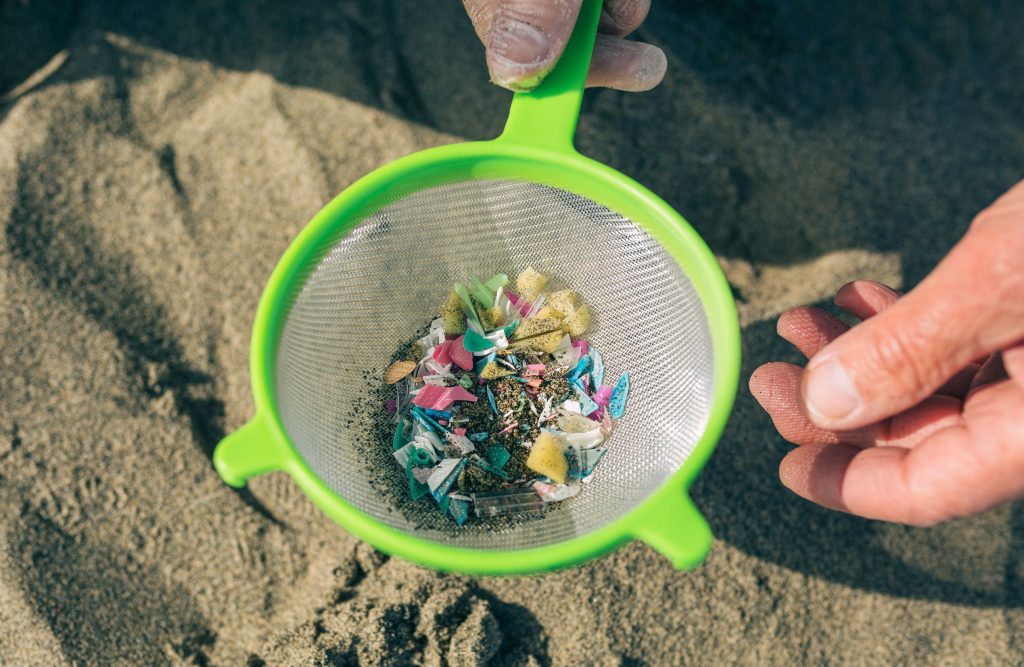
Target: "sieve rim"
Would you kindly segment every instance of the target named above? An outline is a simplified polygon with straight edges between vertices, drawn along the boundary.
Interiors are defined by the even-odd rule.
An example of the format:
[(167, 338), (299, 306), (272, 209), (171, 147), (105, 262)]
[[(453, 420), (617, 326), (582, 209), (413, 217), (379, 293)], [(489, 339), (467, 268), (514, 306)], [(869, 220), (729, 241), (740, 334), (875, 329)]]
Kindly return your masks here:
[[(642, 540), (669, 558), (680, 570), (698, 565), (710, 548), (712, 532), (686, 492), (714, 449), (731, 411), (739, 381), (740, 351), (739, 326), (734, 300), (717, 260), (695, 230), (667, 203), (639, 183), (605, 165), (572, 151), (531, 148), (501, 138), (490, 141), (462, 143), (428, 149), (394, 161), (353, 183), (318, 212), (282, 255), (265, 288), (254, 319), (250, 353), (250, 378), (255, 404), (254, 419), (219, 444), (214, 455), (215, 466), (226, 483), (240, 488), (249, 477), (275, 470), (286, 471), (313, 502), (339, 525), (382, 551), (437, 569), (475, 574), (521, 574), (567, 567), (604, 554), (633, 539)], [(332, 491), (307, 465), (285, 432), (275, 400), (275, 369), (277, 351), (296, 281), (326, 240), (347, 235), (366, 217), (393, 200), (434, 185), (472, 179), (501, 179), (523, 181), (556, 188), (590, 199), (635, 222), (665, 248), (692, 283), (702, 303), (712, 340), (714, 375), (711, 406), (704, 432), (683, 465), (631, 511), (595, 531), (563, 541), (530, 549), (504, 550), (457, 547), (416, 536), (380, 523)]]

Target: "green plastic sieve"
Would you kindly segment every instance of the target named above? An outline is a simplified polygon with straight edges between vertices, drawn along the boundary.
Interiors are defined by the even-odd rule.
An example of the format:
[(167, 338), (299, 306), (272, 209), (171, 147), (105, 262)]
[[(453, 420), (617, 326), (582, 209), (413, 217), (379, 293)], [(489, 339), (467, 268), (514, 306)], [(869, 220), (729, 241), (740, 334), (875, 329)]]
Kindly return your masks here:
[[(382, 551), (438, 569), (481, 574), (530, 573), (578, 564), (638, 538), (682, 568), (698, 565), (711, 545), (711, 530), (688, 496), (688, 488), (712, 451), (728, 417), (736, 393), (739, 368), (739, 328), (731, 292), (714, 257), (697, 233), (665, 202), (633, 180), (576, 152), (573, 139), (600, 11), (601, 0), (585, 0), (573, 35), (557, 67), (533, 93), (515, 93), (505, 131), (496, 140), (437, 147), (402, 158), (373, 172), (346, 189), (317, 214), (286, 251), (269, 280), (255, 316), (250, 362), (255, 414), (248, 423), (219, 442), (213, 464), (226, 484), (241, 488), (254, 475), (283, 470), (334, 521)], [(473, 274), (511, 273), (529, 266), (556, 276), (582, 293), (597, 316), (589, 338), (601, 351), (610, 377), (628, 370), (631, 380), (630, 405), (592, 482), (579, 495), (520, 525), (496, 529), (481, 521), (451, 532), (416, 526), (371, 486), (368, 469), (353, 436), (369, 425), (345, 421), (346, 407), (366, 398), (364, 371), (383, 369), (395, 347), (433, 315), (448, 286)]]

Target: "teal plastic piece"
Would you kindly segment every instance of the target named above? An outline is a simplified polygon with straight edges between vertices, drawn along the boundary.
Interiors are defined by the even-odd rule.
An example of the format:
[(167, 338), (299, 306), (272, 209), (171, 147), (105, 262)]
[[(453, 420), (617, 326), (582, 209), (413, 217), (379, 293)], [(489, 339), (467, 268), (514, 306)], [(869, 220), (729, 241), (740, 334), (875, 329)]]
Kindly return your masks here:
[(498, 469), (503, 469), (508, 460), (511, 458), (511, 454), (502, 446), (497, 444), (489, 447), (486, 454), (487, 461), (494, 467)]
[(397, 426), (393, 440), (393, 451), (396, 451), (402, 448), (409, 440), (409, 433), (411, 428), (411, 424), (408, 420), (403, 418)]
[(468, 351), (475, 353), (482, 353), (494, 349), (494, 342), (486, 338), (472, 329), (467, 329), (463, 342), (463, 344)]
[[(738, 386), (740, 363), (739, 324), (731, 290), (713, 253), (689, 224), (662, 199), (632, 179), (575, 151), (573, 140), (601, 7), (601, 0), (584, 0), (575, 29), (557, 66), (533, 92), (515, 93), (504, 132), (495, 140), (437, 146), (390, 163), (354, 183), (319, 212), (289, 247), (271, 275), (257, 310), (251, 339), (250, 372), (255, 408), (253, 419), (218, 443), (212, 462), (226, 484), (241, 488), (253, 476), (284, 470), (331, 519), (383, 552), (438, 569), (473, 574), (524, 574), (575, 566), (637, 538), (666, 556), (677, 569), (692, 568), (703, 560), (712, 542), (710, 528), (688, 496), (688, 489), (711, 455), (730, 414)], [(471, 179), (503, 179), (535, 183), (560, 189), (591, 200), (636, 223), (671, 256), (701, 300), (712, 345), (713, 381), (705, 429), (681, 467), (624, 516), (576, 537), (534, 548), (476, 549), (439, 542), (414, 531), (392, 528), (342, 498), (314, 473), (290, 440), (280, 418), (275, 379), (278, 345), (294, 294), (300, 290), (315, 261), (341, 237), (394, 198), (439, 185)], [(543, 504), (533, 492), (509, 496), (479, 496), (473, 509), (478, 516), (543, 509)]]
[(624, 415), (626, 402), (628, 397), (629, 387), (629, 380), (628, 373), (624, 372), (617, 383), (611, 395), (608, 405), (609, 415), (614, 419), (619, 419)]
[(602, 385), (604, 374), (604, 366), (603, 361), (598, 351), (591, 346), (589, 353), (591, 360), (591, 379), (594, 392)]

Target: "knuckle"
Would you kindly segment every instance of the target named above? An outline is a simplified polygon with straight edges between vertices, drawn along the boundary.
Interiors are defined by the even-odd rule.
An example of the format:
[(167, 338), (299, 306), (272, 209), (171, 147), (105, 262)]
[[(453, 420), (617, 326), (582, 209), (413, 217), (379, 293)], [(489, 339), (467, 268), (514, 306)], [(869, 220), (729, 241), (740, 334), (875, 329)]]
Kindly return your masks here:
[(927, 347), (932, 337), (922, 332), (919, 327), (890, 329), (879, 332), (871, 348), (872, 352), (869, 362), (876, 377), (892, 379), (888, 390), (906, 393), (915, 393), (925, 387), (929, 387), (936, 382), (938, 366), (930, 356)]

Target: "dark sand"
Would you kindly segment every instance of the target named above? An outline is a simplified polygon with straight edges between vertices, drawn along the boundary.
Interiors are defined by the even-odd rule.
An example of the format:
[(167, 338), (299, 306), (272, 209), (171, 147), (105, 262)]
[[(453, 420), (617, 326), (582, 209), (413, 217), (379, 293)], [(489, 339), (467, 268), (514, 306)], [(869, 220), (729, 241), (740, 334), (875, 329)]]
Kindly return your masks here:
[[(693, 493), (718, 537), (707, 563), (692, 573), (675, 573), (661, 556), (636, 543), (581, 569), (516, 580), (441, 576), (377, 554), (322, 517), (283, 474), (258, 478), (241, 494), (220, 483), (209, 462), (216, 441), (251, 415), (246, 358), (249, 327), (264, 280), (294, 234), (330, 197), (371, 169), (415, 149), (498, 132), (509, 96), (487, 84), (481, 51), (457, 2), (302, 0), (260, 3), (220, 0), (173, 3), (14, 0), (0, 4), (0, 434), (0, 664), (354, 664), (502, 665), (839, 664), (1020, 664), (1024, 659), (1024, 504), (928, 530), (883, 525), (819, 510), (779, 487), (775, 467), (787, 448), (744, 389), (730, 427)], [(748, 2), (659, 2), (641, 36), (665, 47), (670, 65), (666, 84), (646, 96), (600, 91), (585, 99), (580, 149), (651, 186), (690, 219), (722, 259), (741, 304), (746, 373), (764, 360), (797, 358), (774, 334), (774, 316), (790, 305), (822, 301), (849, 278), (868, 277), (912, 287), (964, 230), (975, 212), (1024, 175), (1024, 4), (1017, 2)]]

